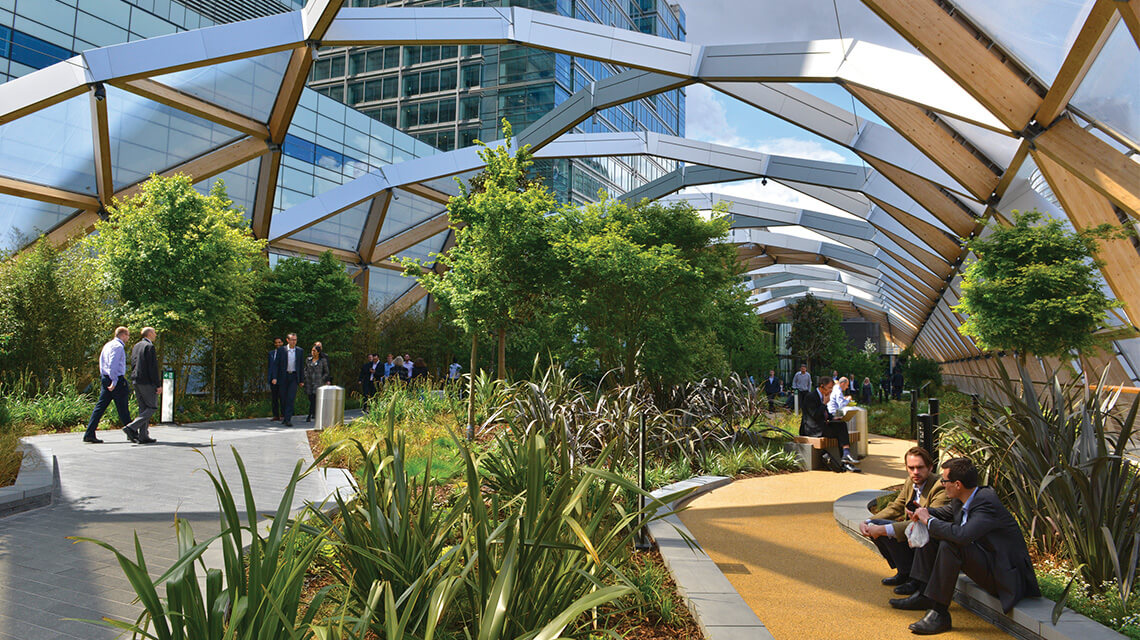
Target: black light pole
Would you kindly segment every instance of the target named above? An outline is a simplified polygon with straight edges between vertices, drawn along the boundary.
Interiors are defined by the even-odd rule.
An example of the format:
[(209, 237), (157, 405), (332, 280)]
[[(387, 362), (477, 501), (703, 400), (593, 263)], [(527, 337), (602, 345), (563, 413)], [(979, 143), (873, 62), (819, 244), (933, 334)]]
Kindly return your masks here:
[(910, 414), (911, 436), (917, 438), (918, 415), (917, 396), (917, 390), (912, 389), (910, 393)]
[[(638, 497), (639, 511), (643, 512), (646, 506), (644, 491), (646, 491), (646, 470), (645, 459), (646, 447), (645, 416), (643, 412), (639, 418), (638, 449), (638, 486), (641, 492)], [(648, 536), (644, 512), (640, 518), (637, 542), (635, 548), (640, 551), (646, 551), (652, 548)]]
[(935, 436), (937, 430), (940, 429), (940, 400), (937, 398), (929, 398), (928, 402), (929, 406), (928, 410), (930, 417), (930, 426), (927, 445), (927, 449), (933, 459), (938, 460), (937, 441)]

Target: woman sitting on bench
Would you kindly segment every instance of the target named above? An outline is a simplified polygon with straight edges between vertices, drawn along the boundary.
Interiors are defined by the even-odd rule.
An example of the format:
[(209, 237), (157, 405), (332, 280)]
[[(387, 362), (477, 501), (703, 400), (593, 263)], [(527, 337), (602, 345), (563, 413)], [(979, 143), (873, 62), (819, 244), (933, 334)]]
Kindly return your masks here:
[(842, 448), (842, 471), (860, 472), (857, 466), (860, 462), (851, 455), (847, 423), (833, 419), (827, 407), (835, 383), (830, 376), (821, 376), (818, 381), (818, 388), (812, 393), (805, 394), (801, 417), (800, 436), (834, 438)]

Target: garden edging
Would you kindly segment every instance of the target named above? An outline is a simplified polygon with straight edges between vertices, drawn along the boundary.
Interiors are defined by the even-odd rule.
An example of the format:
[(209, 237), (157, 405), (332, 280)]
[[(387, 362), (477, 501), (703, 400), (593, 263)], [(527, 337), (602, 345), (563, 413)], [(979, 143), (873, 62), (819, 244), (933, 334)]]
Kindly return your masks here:
[(21, 466), (14, 484), (0, 489), (0, 518), (51, 504), (54, 490), (58, 463), (51, 449), (38, 447), (23, 441), (20, 446), (23, 452)]
[[(1108, 640), (1126, 637), (1113, 630), (1067, 608), (1056, 625), (1052, 625), (1051, 614), (1054, 603), (1046, 598), (1031, 598), (1020, 601), (1009, 615), (1003, 612), (999, 601), (987, 593), (964, 575), (960, 575), (955, 592), (955, 601), (980, 617), (1017, 638), (1028, 639), (1044, 638), (1048, 640)], [(873, 543), (859, 532), (859, 525), (869, 517), (868, 502), (890, 492), (885, 491), (870, 490), (852, 493), (837, 499), (833, 506), (833, 514), (839, 528), (873, 551), (878, 552)]]
[[(772, 635), (712, 560), (697, 543), (675, 513), (648, 524), (649, 533), (657, 545), (663, 561), (677, 585), (679, 592), (706, 640), (760, 640), (773, 639)], [(653, 497), (661, 498), (689, 488), (693, 490), (682, 499), (668, 504), (667, 508), (674, 511), (684, 502), (732, 482), (732, 478), (717, 476), (700, 476), (668, 485), (652, 492)]]

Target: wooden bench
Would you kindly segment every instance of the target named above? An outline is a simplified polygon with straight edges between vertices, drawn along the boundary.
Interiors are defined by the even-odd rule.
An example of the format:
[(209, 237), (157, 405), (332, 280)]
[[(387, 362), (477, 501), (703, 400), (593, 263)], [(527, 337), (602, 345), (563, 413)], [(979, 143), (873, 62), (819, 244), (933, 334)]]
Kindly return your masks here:
[[(795, 436), (789, 445), (790, 449), (799, 455), (801, 467), (806, 470), (825, 470), (829, 468), (823, 463), (822, 452), (827, 450), (833, 458), (838, 460), (842, 454), (838, 440), (834, 438), (801, 436)], [(860, 441), (860, 433), (856, 431), (849, 431), (849, 440), (852, 445)]]

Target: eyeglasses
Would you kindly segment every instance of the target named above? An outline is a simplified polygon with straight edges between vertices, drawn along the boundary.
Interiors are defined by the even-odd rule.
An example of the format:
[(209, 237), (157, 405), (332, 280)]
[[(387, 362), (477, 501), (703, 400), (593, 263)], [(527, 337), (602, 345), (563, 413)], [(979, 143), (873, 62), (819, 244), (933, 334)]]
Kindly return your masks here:
[(955, 481), (943, 478), (940, 478), (940, 483), (945, 485), (946, 484), (950, 484), (958, 481)]

